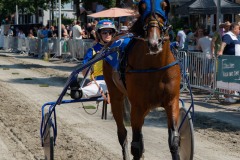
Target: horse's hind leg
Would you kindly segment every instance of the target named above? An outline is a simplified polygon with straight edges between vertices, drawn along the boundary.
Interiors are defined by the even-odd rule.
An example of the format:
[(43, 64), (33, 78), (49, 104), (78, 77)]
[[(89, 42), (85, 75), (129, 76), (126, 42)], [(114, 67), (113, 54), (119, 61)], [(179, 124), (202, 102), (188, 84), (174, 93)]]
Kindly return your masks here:
[(144, 147), (142, 131), (142, 126), (144, 122), (144, 118), (146, 114), (146, 111), (142, 108), (144, 107), (136, 107), (132, 105), (131, 117), (132, 133), (131, 154), (132, 152), (133, 158), (134, 160), (138, 160), (143, 157)]
[(173, 160), (180, 160), (179, 153), (179, 149), (178, 151), (179, 145), (179, 135), (177, 125), (179, 114), (179, 109), (178, 100), (174, 100), (177, 101), (172, 105), (165, 108), (166, 112), (167, 112), (168, 122), (168, 130), (169, 136), (168, 141), (170, 150), (172, 157)]

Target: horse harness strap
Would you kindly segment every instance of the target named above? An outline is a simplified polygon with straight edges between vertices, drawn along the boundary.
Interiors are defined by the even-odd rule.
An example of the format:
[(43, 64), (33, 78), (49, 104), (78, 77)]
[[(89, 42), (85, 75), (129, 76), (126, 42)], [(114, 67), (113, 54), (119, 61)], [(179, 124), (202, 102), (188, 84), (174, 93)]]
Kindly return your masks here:
[(179, 60), (177, 60), (163, 67), (152, 69), (140, 69), (142, 70), (138, 69), (140, 70), (136, 69), (127, 71), (126, 73), (147, 73), (156, 72), (167, 69), (177, 64), (179, 64)]
[(119, 54), (119, 59), (120, 59), (119, 63), (120, 63), (118, 71), (119, 71), (120, 77), (122, 81), (125, 88), (126, 88), (125, 75), (126, 68), (128, 64), (127, 61), (128, 63), (128, 54), (127, 54), (133, 47), (136, 42), (136, 38), (132, 38), (129, 43), (122, 52), (122, 53)]

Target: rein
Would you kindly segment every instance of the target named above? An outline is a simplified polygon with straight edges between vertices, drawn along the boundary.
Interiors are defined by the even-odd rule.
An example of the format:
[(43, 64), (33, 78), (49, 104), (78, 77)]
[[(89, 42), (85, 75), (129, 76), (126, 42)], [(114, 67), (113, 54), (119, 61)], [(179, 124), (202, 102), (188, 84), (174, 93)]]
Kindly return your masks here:
[(149, 73), (156, 72), (167, 69), (177, 64), (179, 64), (179, 60), (177, 60), (163, 67), (152, 69), (140, 69), (142, 70), (138, 69), (140, 70), (137, 69), (126, 71), (126, 73)]

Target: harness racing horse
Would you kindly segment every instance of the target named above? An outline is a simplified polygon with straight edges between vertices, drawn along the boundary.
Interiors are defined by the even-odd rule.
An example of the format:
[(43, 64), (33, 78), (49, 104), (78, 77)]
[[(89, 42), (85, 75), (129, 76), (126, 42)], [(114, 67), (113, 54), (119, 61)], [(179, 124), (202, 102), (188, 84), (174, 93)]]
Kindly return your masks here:
[(129, 160), (127, 137), (127, 131), (124, 125), (123, 118), (124, 108), (123, 101), (125, 96), (127, 96), (131, 105), (131, 121), (132, 133), (131, 152), (134, 160), (138, 160), (143, 156), (144, 148), (142, 129), (144, 123), (144, 119), (151, 109), (160, 106), (164, 108), (166, 112), (168, 121), (168, 128), (169, 136), (168, 141), (171, 154), (173, 160), (179, 160), (179, 135), (177, 126), (179, 115), (180, 77), (181, 79), (180, 68), (170, 49), (170, 42), (167, 37), (167, 14), (170, 8), (168, 0), (141, 0), (138, 5), (140, 16), (131, 28), (130, 31), (136, 35), (130, 42), (129, 46), (125, 54), (125, 68), (121, 70), (121, 73), (115, 71), (111, 65), (108, 62), (104, 61), (103, 66), (104, 77), (107, 84), (111, 100), (112, 111), (117, 127), (118, 140), (122, 148), (123, 156), (123, 160)]

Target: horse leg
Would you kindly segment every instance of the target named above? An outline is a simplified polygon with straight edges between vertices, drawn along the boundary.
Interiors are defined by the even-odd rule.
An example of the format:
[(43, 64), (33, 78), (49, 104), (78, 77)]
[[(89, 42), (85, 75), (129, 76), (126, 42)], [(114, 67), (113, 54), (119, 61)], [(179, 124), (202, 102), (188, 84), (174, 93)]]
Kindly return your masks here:
[(122, 148), (123, 159), (125, 160), (129, 160), (130, 159), (128, 151), (127, 131), (125, 127), (123, 119), (124, 113), (124, 106), (123, 102), (124, 98), (123, 94), (120, 93), (122, 92), (116, 93), (116, 90), (114, 95), (110, 93), (111, 97), (111, 103), (113, 116), (115, 120), (117, 125), (117, 129), (118, 139), (120, 144)]
[(143, 156), (144, 150), (144, 145), (142, 131), (142, 126), (144, 122), (144, 118), (146, 114), (145, 115), (145, 110), (141, 109), (144, 107), (136, 107), (132, 106), (131, 116), (132, 134), (131, 152), (132, 155), (134, 160), (138, 160)]
[(170, 151), (172, 156), (172, 160), (180, 160), (179, 153), (179, 149), (178, 151), (179, 145), (179, 135), (177, 125), (179, 114), (179, 109), (178, 100), (175, 100), (174, 104), (169, 106), (165, 108), (167, 114), (168, 120), (168, 132), (169, 136), (168, 140)]
[[(111, 78), (105, 78), (106, 83), (107, 81), (108, 89), (109, 93), (111, 97), (110, 97), (112, 113), (116, 123), (117, 127), (117, 133), (119, 142), (122, 148), (123, 159), (125, 160), (129, 160), (130, 159), (128, 150), (127, 131), (125, 127), (123, 119), (124, 113), (124, 94), (120, 91), (118, 89), (115, 84), (111, 79)], [(109, 75), (105, 76), (107, 77)]]

